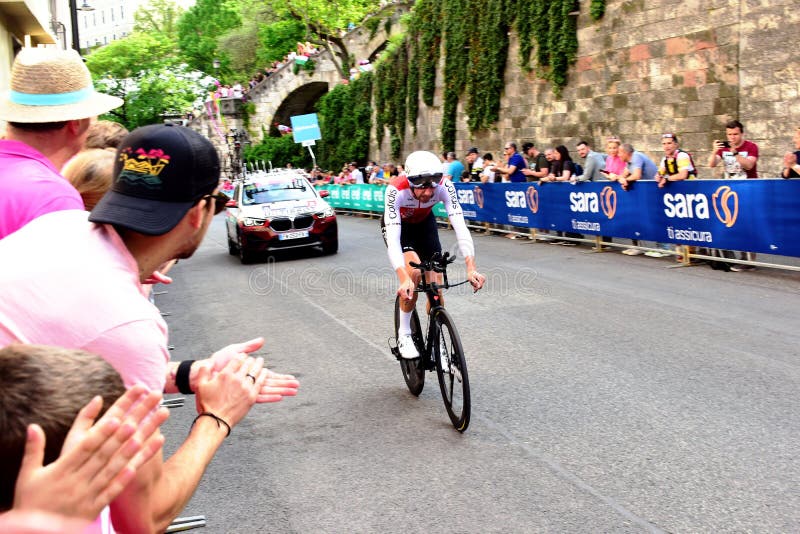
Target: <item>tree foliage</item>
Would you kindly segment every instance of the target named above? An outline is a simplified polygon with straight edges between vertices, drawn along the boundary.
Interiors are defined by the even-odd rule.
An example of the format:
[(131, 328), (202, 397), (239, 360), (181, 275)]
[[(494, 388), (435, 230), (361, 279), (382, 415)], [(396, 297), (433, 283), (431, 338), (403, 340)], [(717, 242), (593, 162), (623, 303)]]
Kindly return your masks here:
[(312, 164), (312, 160), (308, 151), (298, 143), (295, 143), (291, 135), (276, 137), (265, 137), (261, 143), (245, 148), (243, 158), (246, 163), (264, 162), (267, 165), (270, 161), (274, 165), (278, 165), (283, 166), (290, 162), (295, 168), (310, 168)]
[(301, 21), (294, 19), (288, 19), (265, 24), (260, 24), (258, 32), (259, 46), (256, 52), (256, 58), (260, 65), (266, 66), (271, 64), (275, 61), (282, 59), (299, 41), (304, 41), (306, 37), (306, 30), (305, 26)]
[(372, 0), (338, 0), (334, 2), (327, 0), (273, 0), (272, 5), (275, 10), (303, 23), (306, 29), (308, 40), (330, 51), (338, 71), (342, 79), (347, 79), (353, 59), (343, 37), (344, 33), (351, 24), (356, 25), (360, 23), (368, 13), (377, 11), (380, 7), (380, 2)]
[(228, 31), (241, 25), (240, 4), (233, 0), (197, 0), (196, 4), (185, 12), (178, 24), (178, 46), (183, 57), (190, 68), (207, 73), (216, 74), (211, 71), (214, 59), (219, 59), (221, 66), (221, 72), (226, 74), (230, 69), (231, 63), (230, 54), (219, 45), (218, 38)]
[(135, 22), (133, 30), (140, 33), (147, 33), (153, 36), (162, 36), (174, 42), (177, 42), (178, 36), (178, 22), (185, 10), (178, 6), (171, 0), (151, 0), (148, 4), (140, 7), (134, 14), (134, 20)]
[(131, 129), (144, 125), (159, 122), (165, 113), (180, 114), (189, 109), (202, 90), (197, 78), (173, 53), (174, 48), (171, 42), (162, 36), (134, 32), (129, 36), (98, 49), (88, 56), (86, 62), (97, 86), (104, 92), (118, 96), (126, 100), (123, 106), (110, 112), (111, 118)]

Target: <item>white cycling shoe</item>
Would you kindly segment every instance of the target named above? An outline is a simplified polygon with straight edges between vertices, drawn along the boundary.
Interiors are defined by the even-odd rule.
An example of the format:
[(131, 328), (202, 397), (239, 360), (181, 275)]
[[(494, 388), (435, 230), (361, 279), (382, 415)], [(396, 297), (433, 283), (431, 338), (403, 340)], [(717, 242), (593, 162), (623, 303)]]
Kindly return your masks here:
[(397, 347), (399, 351), (402, 358), (407, 359), (414, 359), (420, 357), (411, 334), (405, 335), (398, 335), (397, 343)]

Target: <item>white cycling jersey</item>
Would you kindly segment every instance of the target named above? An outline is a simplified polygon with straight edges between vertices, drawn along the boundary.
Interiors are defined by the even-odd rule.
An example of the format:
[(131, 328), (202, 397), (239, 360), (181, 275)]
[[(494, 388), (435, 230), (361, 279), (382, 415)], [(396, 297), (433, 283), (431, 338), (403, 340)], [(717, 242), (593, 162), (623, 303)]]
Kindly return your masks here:
[(456, 235), (460, 251), (463, 257), (474, 256), (474, 247), (471, 235), (466, 225), (461, 207), (458, 201), (456, 189), (450, 180), (443, 179), (438, 186), (434, 188), (434, 194), (428, 202), (421, 202), (413, 196), (412, 190), (406, 177), (399, 177), (391, 181), (386, 190), (384, 218), (385, 230), (389, 259), (394, 270), (406, 266), (401, 243), (402, 223), (412, 224), (422, 222), (430, 213), (436, 203), (442, 202), (445, 208)]

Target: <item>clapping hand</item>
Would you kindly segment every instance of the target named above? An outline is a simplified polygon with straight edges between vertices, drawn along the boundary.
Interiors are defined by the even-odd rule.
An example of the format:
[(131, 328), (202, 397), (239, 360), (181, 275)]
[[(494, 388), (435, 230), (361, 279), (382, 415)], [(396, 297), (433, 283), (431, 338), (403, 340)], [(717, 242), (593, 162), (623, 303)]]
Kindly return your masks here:
[[(266, 378), (256, 399), (256, 403), (279, 402), (283, 397), (296, 395), (300, 383), (292, 375), (276, 373), (266, 368)], [(242, 361), (249, 355), (262, 348), (264, 344), (264, 338), (258, 337), (245, 342), (231, 344), (215, 352), (207, 361), (213, 374), (219, 372), (233, 359)], [(196, 362), (202, 366), (205, 362)], [(197, 391), (196, 386), (192, 389)]]
[(162, 395), (137, 385), (121, 396), (99, 421), (95, 422), (102, 406), (102, 397), (95, 397), (79, 412), (64, 442), (60, 457), (44, 467), (45, 437), (43, 430), (36, 423), (28, 426), (25, 450), (15, 488), (14, 509), (44, 511), (64, 516), (94, 520), (105, 506), (115, 499), (134, 478), (137, 469), (155, 455), (162, 447), (164, 439), (157, 429), (168, 416), (167, 408), (157, 408)]

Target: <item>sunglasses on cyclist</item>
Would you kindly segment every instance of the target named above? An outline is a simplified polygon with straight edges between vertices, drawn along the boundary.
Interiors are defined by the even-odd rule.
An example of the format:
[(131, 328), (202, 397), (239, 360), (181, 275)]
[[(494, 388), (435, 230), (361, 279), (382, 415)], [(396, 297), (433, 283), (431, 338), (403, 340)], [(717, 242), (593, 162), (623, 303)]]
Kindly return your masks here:
[(221, 192), (217, 192), (217, 193), (206, 195), (201, 198), (204, 200), (213, 200), (214, 204), (214, 215), (218, 214), (225, 210), (227, 204), (230, 199), (228, 196)]
[(437, 185), (441, 182), (443, 176), (442, 173), (427, 173), (413, 176), (408, 176), (409, 185), (413, 188), (420, 188), (433, 187)]

